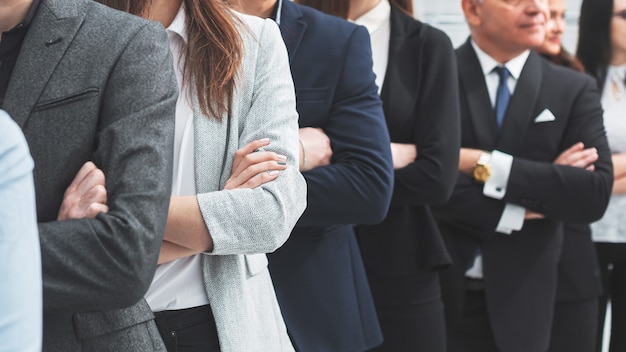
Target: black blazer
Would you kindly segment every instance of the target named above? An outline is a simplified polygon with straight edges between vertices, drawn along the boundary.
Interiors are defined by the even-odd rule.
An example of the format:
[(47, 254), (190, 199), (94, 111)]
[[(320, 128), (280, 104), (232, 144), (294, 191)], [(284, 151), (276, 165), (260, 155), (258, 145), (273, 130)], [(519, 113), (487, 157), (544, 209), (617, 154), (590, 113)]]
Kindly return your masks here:
[(381, 94), (387, 124), (392, 142), (416, 144), (419, 156), (414, 163), (395, 171), (393, 196), (388, 214), (382, 223), (372, 226), (362, 225), (358, 227), (358, 240), (367, 269), (379, 275), (391, 276), (413, 274), (449, 265), (450, 259), (429, 206), (445, 202), (452, 192), (457, 174), (460, 140), (460, 128), (458, 100), (458, 82), (455, 55), (450, 40), (443, 32), (416, 20), (392, 5), (391, 10), (391, 32), (388, 64)]
[[(475, 52), (469, 41), (457, 50), (461, 95), (462, 146), (487, 150), (499, 150), (514, 156), (506, 194), (502, 200), (491, 199), (482, 195), (483, 187), (464, 174), (459, 174), (452, 197), (438, 212), (441, 228), (455, 263), (445, 274), (443, 282), (448, 323), (452, 323), (461, 312), (464, 292), (464, 274), (479, 245), (482, 251), (488, 309), (493, 332), (499, 349), (509, 351), (535, 351), (548, 349), (557, 278), (556, 274), (562, 239), (562, 222), (591, 222), (601, 217), (608, 203), (613, 180), (610, 154), (603, 125), (599, 93), (592, 78), (565, 68), (556, 66), (542, 59), (533, 51), (529, 56), (510, 101), (502, 128), (499, 133), (482, 72)], [(580, 140), (588, 147), (596, 147), (599, 155), (594, 172), (551, 163), (564, 150)], [(546, 215), (544, 220), (525, 221), (522, 230), (509, 235), (497, 234), (495, 230), (506, 202)], [(549, 109), (555, 117), (555, 121), (539, 122), (533, 121), (544, 109)]]
[(268, 256), (270, 270), (281, 309), (292, 340), (298, 351), (364, 351), (382, 343), (382, 336), (352, 224), (381, 222), (388, 209), (393, 181), (393, 169), (390, 151), (390, 142), (372, 70), (372, 59), (369, 36), (365, 28), (290, 1), (283, 1), (280, 27), (289, 55), (296, 93), (296, 102), (300, 127), (321, 127), (330, 138), (333, 151), (331, 165), (316, 168), (303, 173), (307, 183), (307, 208), (286, 243), (274, 253)]
[(565, 223), (563, 227), (564, 238), (562, 246), (562, 250), (558, 265), (558, 276), (556, 296), (556, 301), (570, 301), (595, 298), (599, 296), (602, 292), (602, 287), (599, 264), (595, 246), (592, 239), (590, 226), (587, 224)]

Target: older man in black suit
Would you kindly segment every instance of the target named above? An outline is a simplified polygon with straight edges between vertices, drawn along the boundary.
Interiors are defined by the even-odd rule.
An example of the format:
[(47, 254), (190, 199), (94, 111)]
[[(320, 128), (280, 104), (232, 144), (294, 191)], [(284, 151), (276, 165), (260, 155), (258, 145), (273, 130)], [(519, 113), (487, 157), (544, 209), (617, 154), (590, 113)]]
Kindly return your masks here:
[(471, 31), (471, 38), (457, 50), (461, 95), (462, 145), (457, 183), (451, 200), (437, 211), (441, 227), (456, 264), (445, 273), (443, 280), (445, 300), (450, 319), (449, 351), (545, 352), (548, 348), (556, 283), (556, 271), (562, 238), (562, 222), (591, 222), (601, 217), (609, 199), (612, 181), (612, 167), (603, 125), (599, 95), (591, 78), (550, 64), (530, 49), (544, 41), (544, 29), (547, 13), (547, 0), (462, 0), (462, 7)]

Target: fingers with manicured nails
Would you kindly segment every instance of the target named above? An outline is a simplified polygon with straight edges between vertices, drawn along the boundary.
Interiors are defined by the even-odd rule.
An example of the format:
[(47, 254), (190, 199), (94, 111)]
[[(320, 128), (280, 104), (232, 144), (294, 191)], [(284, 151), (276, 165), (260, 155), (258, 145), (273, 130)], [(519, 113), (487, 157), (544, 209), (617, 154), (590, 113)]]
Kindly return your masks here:
[(270, 144), (269, 138), (262, 138), (264, 139), (255, 140), (238, 149), (235, 154), (233, 162), (233, 166), (232, 168), (231, 175), (238, 174), (245, 168), (240, 165), (243, 159), (249, 155), (253, 154), (257, 150)]
[(259, 173), (249, 179), (244, 183), (237, 188), (255, 188), (261, 185), (274, 180), (280, 175), (279, 171), (275, 170), (272, 170)]
[[(277, 171), (287, 169), (286, 161), (286, 157), (277, 154), (272, 152), (253, 153), (255, 154), (264, 154), (262, 155), (256, 155), (244, 158), (241, 165), (248, 165), (241, 173), (235, 175), (233, 174), (226, 183), (225, 189), (244, 188), (248, 188), (244, 185), (249, 185), (248, 181), (261, 173), (264, 173), (268, 171)], [(261, 179), (265, 179), (262, 176)], [(258, 184), (255, 187), (261, 184)]]
[(269, 145), (270, 141), (268, 138), (253, 141), (238, 149), (234, 156), (233, 165), (230, 176), (225, 185), (225, 189), (246, 188), (252, 188), (257, 187), (278, 177), (278, 171), (286, 169), (287, 157), (273, 152), (257, 151), (263, 147)]

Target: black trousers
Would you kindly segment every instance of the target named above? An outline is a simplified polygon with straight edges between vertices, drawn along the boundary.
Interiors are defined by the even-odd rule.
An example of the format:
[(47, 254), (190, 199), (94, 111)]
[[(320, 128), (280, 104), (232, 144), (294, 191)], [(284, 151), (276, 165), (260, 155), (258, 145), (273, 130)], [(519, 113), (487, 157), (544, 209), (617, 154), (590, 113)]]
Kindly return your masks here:
[(592, 298), (588, 299), (567, 301), (555, 301), (554, 319), (551, 334), (551, 338), (549, 352), (594, 352), (597, 335), (598, 298)]
[(406, 276), (394, 277), (382, 277), (368, 272), (368, 278), (383, 336), (383, 344), (371, 350), (377, 352), (390, 351), (409, 351), (446, 352), (446, 338), (444, 313), (438, 272), (429, 272)]
[(602, 342), (604, 327), (604, 321), (607, 302), (611, 301), (611, 334), (609, 352), (622, 352), (626, 351), (626, 307), (626, 243), (596, 243), (596, 247), (599, 261), (603, 286), (603, 294), (600, 298), (599, 307), (596, 351), (602, 351)]
[(485, 292), (483, 289), (479, 289), (477, 285), (471, 285), (477, 289), (465, 290), (465, 302), (462, 320), (453, 331), (448, 331), (448, 352), (499, 352), (493, 335), (488, 313)]
[(209, 305), (184, 309), (155, 312), (155, 321), (168, 352), (219, 352), (220, 350), (215, 320)]

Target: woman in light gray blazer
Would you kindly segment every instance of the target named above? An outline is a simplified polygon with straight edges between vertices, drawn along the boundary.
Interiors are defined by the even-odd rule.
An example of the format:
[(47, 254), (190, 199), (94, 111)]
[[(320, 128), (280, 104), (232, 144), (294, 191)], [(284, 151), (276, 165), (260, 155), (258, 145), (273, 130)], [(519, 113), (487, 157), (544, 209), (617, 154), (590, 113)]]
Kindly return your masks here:
[(221, 0), (165, 0), (161, 1), (99, 0), (110, 6), (161, 22), (167, 29), (179, 83), (180, 95), (177, 104), (172, 197), (158, 268), (146, 298), (156, 317), (157, 325), (168, 351), (293, 351), (275, 296), (264, 253), (271, 252), (283, 244), (305, 207), (307, 185), (298, 170), (298, 127), (294, 91), (285, 47), (275, 22), (231, 12)]

